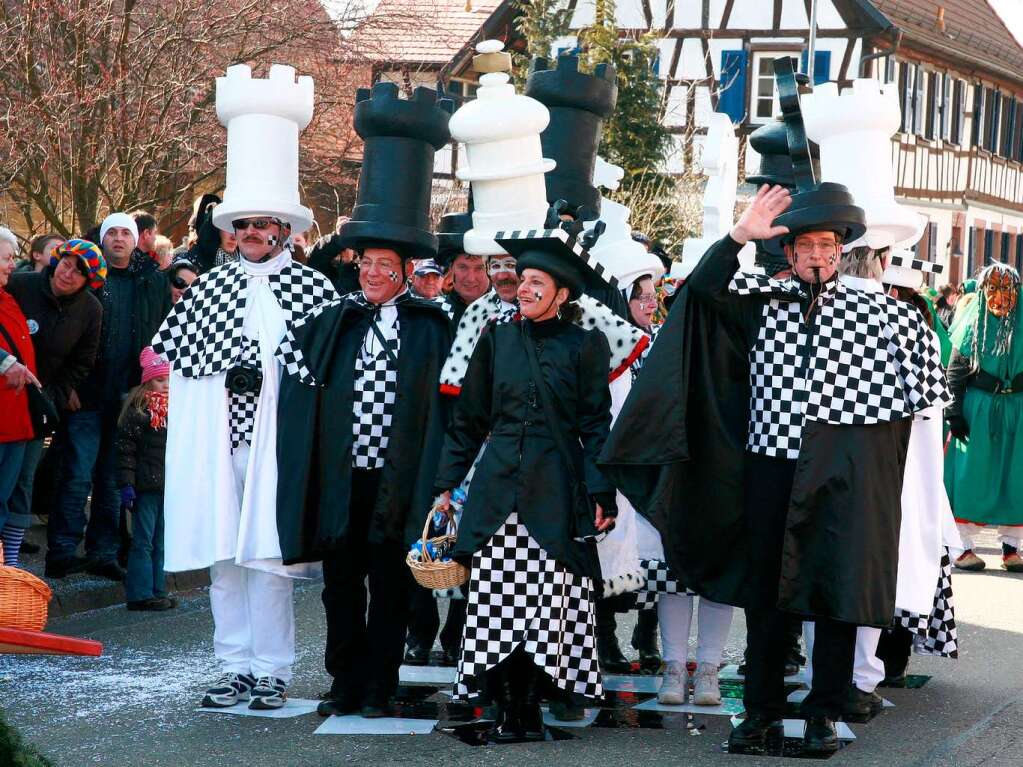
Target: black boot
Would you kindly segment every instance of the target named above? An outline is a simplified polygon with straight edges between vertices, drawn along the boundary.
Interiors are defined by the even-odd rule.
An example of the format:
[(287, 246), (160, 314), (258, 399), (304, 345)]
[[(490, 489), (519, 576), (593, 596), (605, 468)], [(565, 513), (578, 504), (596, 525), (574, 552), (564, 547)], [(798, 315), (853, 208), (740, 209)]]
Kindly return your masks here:
[(520, 740), (522, 727), (519, 719), (517, 702), (515, 698), (514, 681), (514, 668), (509, 658), (496, 666), (488, 675), (488, 690), (495, 703), (497, 710), (494, 723), (490, 735), (490, 739), (498, 743)]
[(653, 673), (657, 672), (660, 668), (662, 660), (658, 650), (657, 638), (658, 622), (656, 610), (638, 610), (637, 621), (632, 635), (631, 646), (638, 651), (641, 670)]
[(769, 742), (782, 742), (784, 735), (784, 730), (782, 720), (748, 714), (746, 718), (730, 732), (728, 743), (729, 753), (742, 753), (753, 750), (758, 751), (765, 749)]
[(802, 754), (813, 755), (830, 754), (838, 751), (839, 743), (837, 733), (834, 722), (826, 716), (812, 716), (807, 719), (803, 741)]
[(616, 634), (616, 621), (613, 609), (605, 600), (597, 600), (596, 605), (596, 636), (599, 666), (604, 673), (624, 674), (631, 672), (631, 665), (627, 658), (623, 655), (619, 646)]
[(523, 738), (528, 741), (541, 741), (545, 739), (545, 728), (540, 704), (544, 671), (534, 663), (530, 657), (525, 655), (521, 664), (522, 690), (521, 707), (519, 711)]
[(880, 713), (883, 708), (883, 700), (875, 693), (864, 692), (851, 683), (843, 709), (842, 718), (846, 721), (865, 722)]

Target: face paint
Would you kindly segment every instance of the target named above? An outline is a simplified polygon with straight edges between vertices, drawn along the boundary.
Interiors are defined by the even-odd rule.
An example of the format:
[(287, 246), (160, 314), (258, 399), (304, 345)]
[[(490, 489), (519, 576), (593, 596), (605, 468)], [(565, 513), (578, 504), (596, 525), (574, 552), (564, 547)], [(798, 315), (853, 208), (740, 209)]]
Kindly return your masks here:
[(544, 295), (542, 292), (534, 290), (535, 291), (532, 291), (534, 298), (537, 302), (541, 301), (543, 299)]
[(491, 276), (504, 272), (515, 273), (516, 259), (512, 257), (504, 258), (493, 258), (489, 260), (487, 270)]
[(988, 310), (996, 317), (1001, 318), (1005, 317), (1012, 312), (1017, 303), (1018, 283), (1014, 283), (1011, 275), (1005, 272), (993, 271), (984, 284), (984, 295)]
[(389, 271), (388, 274), (389, 279), (393, 282), (397, 282), (399, 281), (399, 277), (398, 273), (393, 271)]
[(272, 247), (275, 247), (278, 243), (278, 237), (273, 235), (269, 235), (267, 239), (268, 244)]

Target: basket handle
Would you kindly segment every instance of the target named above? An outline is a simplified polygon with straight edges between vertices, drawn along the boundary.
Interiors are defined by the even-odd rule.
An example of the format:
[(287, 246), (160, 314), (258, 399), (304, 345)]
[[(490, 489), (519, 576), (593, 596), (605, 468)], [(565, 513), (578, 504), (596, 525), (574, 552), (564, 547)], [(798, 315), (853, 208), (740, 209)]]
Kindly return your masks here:
[[(429, 536), (430, 526), (435, 509), (432, 506), (426, 518), (422, 534), (422, 555), (424, 563), (431, 563), (434, 561), (427, 551), (427, 543)], [(457, 525), (454, 516), (448, 516), (448, 524), (452, 535), (457, 536)]]

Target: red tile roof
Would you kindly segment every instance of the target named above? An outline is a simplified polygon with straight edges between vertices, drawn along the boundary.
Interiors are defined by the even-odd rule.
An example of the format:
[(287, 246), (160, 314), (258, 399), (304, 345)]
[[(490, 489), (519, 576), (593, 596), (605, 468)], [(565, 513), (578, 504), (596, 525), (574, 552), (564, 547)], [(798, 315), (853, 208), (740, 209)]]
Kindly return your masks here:
[(359, 32), (360, 39), (365, 46), (367, 56), (371, 61), (417, 64), (445, 65), (473, 38), (500, 4), (500, 0), (382, 0)]
[[(997, 13), (986, 0), (871, 0), (874, 6), (904, 33), (904, 41), (925, 48), (941, 57), (962, 59), (1002, 77), (1023, 83), (1023, 49)], [(939, 9), (943, 9), (944, 31), (938, 21)]]

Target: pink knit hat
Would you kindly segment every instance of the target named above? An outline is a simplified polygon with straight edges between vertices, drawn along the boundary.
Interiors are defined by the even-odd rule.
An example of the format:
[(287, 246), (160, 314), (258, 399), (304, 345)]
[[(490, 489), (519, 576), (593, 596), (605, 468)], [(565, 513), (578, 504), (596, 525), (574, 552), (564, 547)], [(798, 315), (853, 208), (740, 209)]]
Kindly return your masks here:
[(170, 367), (169, 362), (157, 354), (152, 347), (145, 347), (140, 354), (140, 363), (142, 371), (141, 383), (144, 384), (153, 379), (170, 374)]

